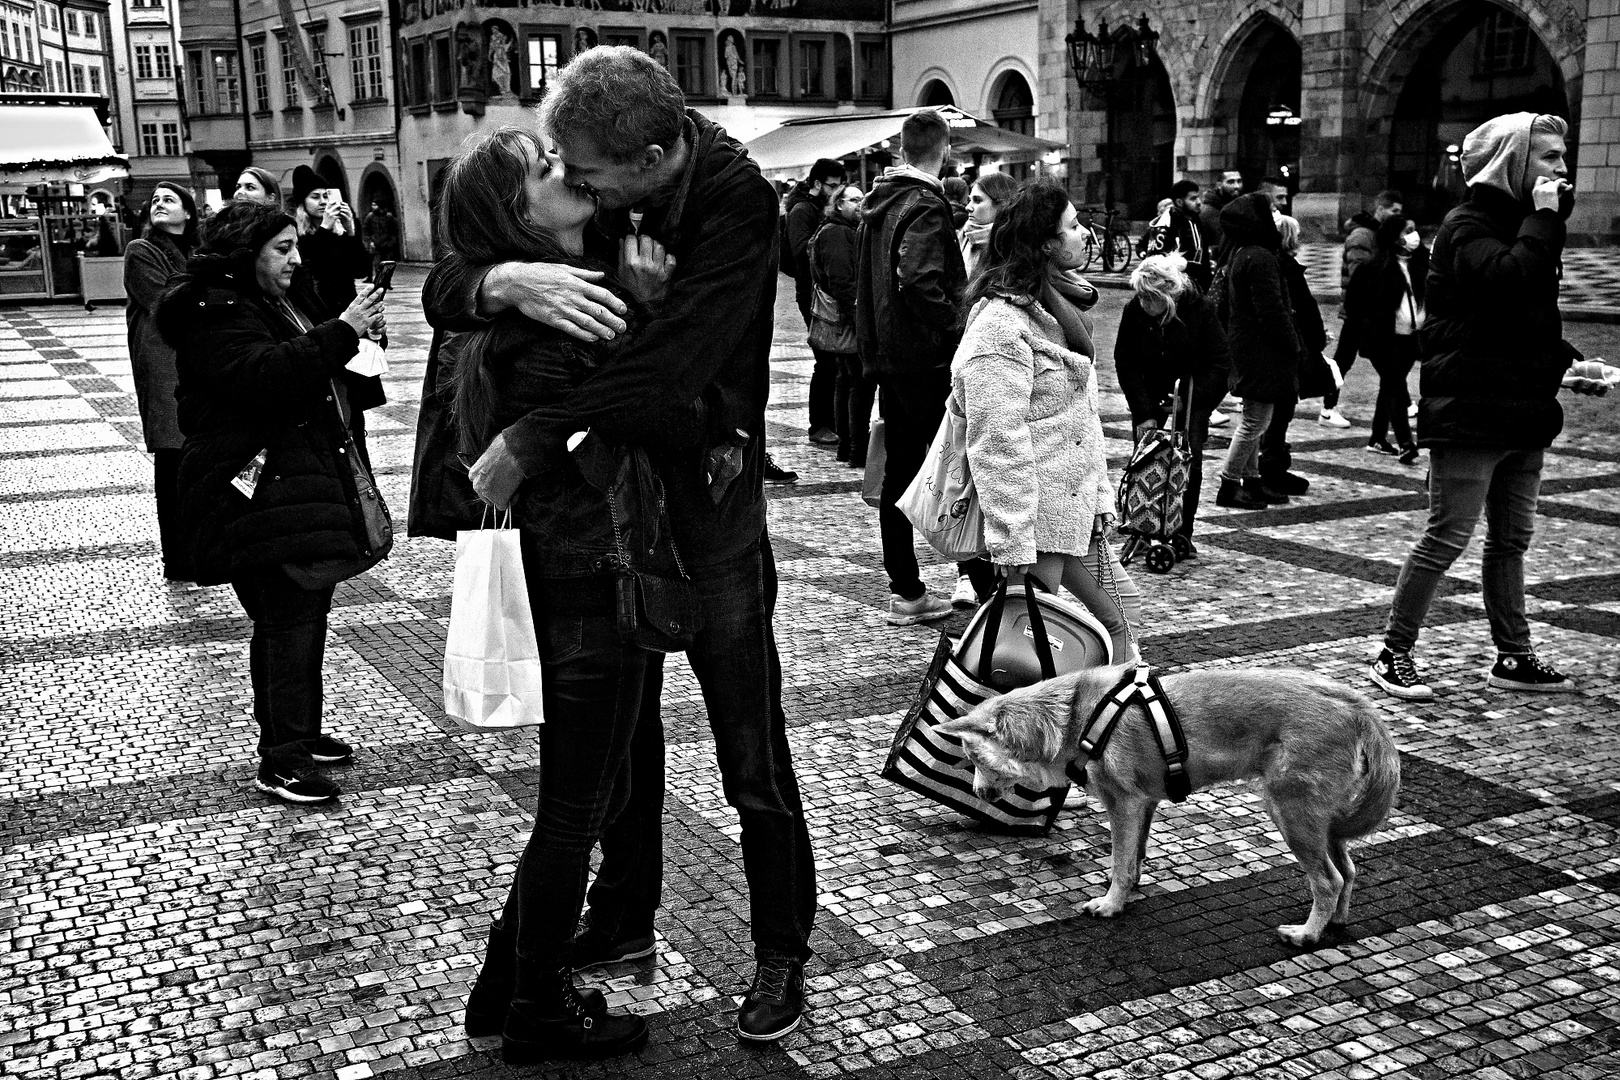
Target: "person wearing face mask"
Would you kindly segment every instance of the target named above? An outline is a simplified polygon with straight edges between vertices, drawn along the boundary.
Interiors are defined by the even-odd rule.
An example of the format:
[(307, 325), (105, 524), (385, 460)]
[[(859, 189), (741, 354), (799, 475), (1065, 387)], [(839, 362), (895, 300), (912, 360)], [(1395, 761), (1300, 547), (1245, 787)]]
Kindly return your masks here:
[(157, 327), (178, 358), (178, 423), (185, 436), (179, 470), (181, 514), (198, 584), (231, 584), (253, 625), (249, 660), (260, 761), (254, 786), (287, 803), (310, 804), (330, 802), (341, 790), (313, 766), (349, 762), (352, 746), (323, 732), (322, 668), (328, 617), (336, 583), (359, 574), (385, 557), (392, 542), (391, 527), (369, 471), (362, 465), (344, 415), (349, 406), (338, 376), (368, 332), (383, 325), (382, 292), (369, 291), (333, 319), (318, 321), (288, 297), (299, 260), (294, 221), (278, 207), (233, 201), (212, 217), (186, 272), (158, 305)]
[(1029, 573), (1049, 588), (1064, 586), (1092, 611), (1110, 633), (1117, 662), (1138, 656), (1134, 627), (1140, 622), (1140, 593), (1105, 541), (1113, 518), (1114, 493), (1105, 458), (1090, 320), (1084, 313), (1096, 299), (1095, 290), (1070, 273), (1085, 261), (1086, 231), (1066, 193), (1058, 184), (1044, 178), (1025, 185), (996, 216), (984, 265), (967, 292), (969, 315), (951, 366), (951, 393), (946, 407), (966, 418), (968, 461), (981, 503), (990, 562), (1017, 585)]
[(178, 423), (175, 390), (178, 378), (174, 351), (158, 331), (155, 319), (159, 302), (172, 284), (184, 273), (187, 259), (197, 240), (198, 213), (191, 194), (173, 183), (161, 181), (155, 186), (148, 208), (148, 225), (141, 237), (127, 244), (124, 265), (128, 346), (145, 446), (153, 456), (155, 497), (164, 577), (172, 581), (191, 580), (190, 560), (179, 519), (177, 477), (184, 438)]
[(1402, 464), (1415, 464), (1420, 456), (1408, 423), (1408, 375), (1420, 356), (1420, 332), (1424, 325), (1429, 253), (1423, 246), (1415, 222), (1397, 213), (1382, 220), (1376, 230), (1377, 256), (1354, 269), (1344, 300), (1344, 331), (1334, 360), (1341, 370), (1347, 369), (1358, 354), (1367, 358), (1379, 376), (1379, 387), (1367, 450), (1397, 457)]
[(864, 194), (858, 184), (846, 184), (832, 190), (826, 217), (807, 245), (808, 262), (813, 287), (833, 301), (841, 317), (848, 345), (847, 350), (831, 352), (838, 366), (834, 392), (834, 419), (837, 442), (837, 460), (855, 468), (865, 468), (870, 421), (876, 386), (864, 377), (854, 339), (853, 325), (856, 290), (856, 233)]
[(1019, 189), (1019, 182), (1004, 173), (988, 173), (981, 176), (973, 183), (968, 196), (968, 217), (959, 230), (960, 244), (967, 275), (971, 279), (983, 258), (990, 230), (1000, 208), (1006, 204)]
[(1574, 682), (1535, 654), (1525, 607), (1523, 558), (1533, 535), (1544, 451), (1562, 430), (1563, 416), (1557, 397), (1564, 374), (1580, 353), (1563, 338), (1558, 302), (1560, 261), (1575, 195), (1565, 162), (1567, 123), (1559, 117), (1522, 112), (1495, 117), (1468, 134), (1461, 153), (1468, 198), (1447, 214), (1435, 238), (1426, 281), (1426, 321), (1423, 327), (1418, 445), (1430, 451), (1428, 523), (1397, 578), (1383, 645), (1368, 674), (1381, 689), (1405, 700), (1428, 700), (1434, 693), (1418, 671), (1411, 653), (1439, 583), (1468, 543), (1482, 514), (1486, 520), (1482, 567), (1484, 606), (1497, 656), (1485, 682), (1496, 690), (1572, 692)]

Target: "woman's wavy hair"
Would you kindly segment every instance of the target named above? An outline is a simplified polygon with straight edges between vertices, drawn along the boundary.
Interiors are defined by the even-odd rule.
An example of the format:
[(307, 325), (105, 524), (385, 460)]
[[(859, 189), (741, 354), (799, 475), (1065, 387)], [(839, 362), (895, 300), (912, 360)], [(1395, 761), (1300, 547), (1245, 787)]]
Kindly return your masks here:
[(979, 269), (968, 289), (967, 301), (969, 305), (986, 298), (1003, 298), (1026, 304), (1039, 294), (1047, 277), (1051, 257), (1045, 250), (1046, 243), (1057, 237), (1064, 211), (1072, 204), (1069, 195), (1059, 184), (1046, 177), (1026, 183), (997, 213)]
[[(550, 232), (530, 222), (526, 183), (532, 162), (544, 155), (544, 146), (533, 131), (510, 124), (471, 138), (445, 171), (437, 212), (439, 232), (447, 248), (471, 266), (488, 266), (503, 262), (578, 262)], [(497, 397), (488, 361), (495, 329), (472, 332), (463, 341), (452, 373), (454, 392), (453, 403), (462, 454), (477, 456), (489, 444)]]
[[(197, 244), (200, 224), (201, 224), (195, 199), (190, 191), (170, 181), (159, 181), (154, 186), (154, 193), (161, 188), (173, 192), (178, 198), (188, 217), (182, 232), (177, 236), (171, 235), (182, 252), (190, 252)], [(150, 195), (143, 214), (146, 223), (142, 234), (143, 238), (149, 239), (159, 230), (150, 222)]]
[(188, 260), (186, 272), (178, 277), (166, 292), (159, 306), (157, 320), (160, 332), (172, 345), (178, 325), (175, 320), (185, 316), (181, 300), (207, 287), (223, 285), (252, 296), (260, 295), (255, 264), (264, 245), (295, 222), (280, 206), (242, 201), (228, 203), (210, 218), (203, 229), (199, 245)]
[(1154, 296), (1164, 301), (1165, 309), (1157, 318), (1162, 326), (1176, 317), (1178, 300), (1192, 287), (1185, 269), (1188, 262), (1179, 251), (1145, 257), (1130, 276), (1129, 284), (1137, 297)]

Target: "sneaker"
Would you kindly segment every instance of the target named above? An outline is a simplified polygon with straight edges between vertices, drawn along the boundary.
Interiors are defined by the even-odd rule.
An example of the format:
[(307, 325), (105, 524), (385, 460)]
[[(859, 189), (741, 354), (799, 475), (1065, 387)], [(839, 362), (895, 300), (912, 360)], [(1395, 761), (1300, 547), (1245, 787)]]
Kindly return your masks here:
[(773, 456), (766, 452), (763, 476), (766, 483), (777, 484), (791, 484), (796, 482), (800, 476), (797, 472), (781, 468), (774, 460)]
[(961, 608), (976, 608), (979, 604), (977, 593), (970, 578), (966, 575), (961, 575), (951, 598), (951, 606)]
[(1408, 406), (1407, 414), (1409, 419), (1417, 418), (1419, 413), (1419, 406), (1417, 403), (1413, 403)]
[(817, 445), (836, 445), (839, 439), (835, 431), (823, 426), (811, 430), (807, 437), (808, 441)]
[(1393, 456), (1397, 456), (1401, 452), (1386, 439), (1371, 439), (1365, 448), (1369, 452)]
[(1219, 411), (1213, 411), (1208, 421), (1208, 426), (1213, 427), (1218, 427), (1225, 426), (1229, 421), (1229, 416)]
[(739, 1037), (754, 1041), (772, 1041), (790, 1033), (799, 1025), (803, 1010), (804, 979), (803, 962), (793, 960), (768, 958), (759, 962), (753, 982), (739, 1010), (737, 1028)]
[(913, 600), (907, 600), (892, 592), (886, 619), (889, 624), (895, 626), (908, 626), (923, 622), (936, 620), (950, 615), (953, 610), (952, 602), (930, 594), (925, 590), (921, 596)]
[(1350, 427), (1352, 423), (1347, 419), (1335, 408), (1321, 410), (1318, 417), (1318, 423), (1325, 426), (1342, 429)]
[(612, 941), (605, 933), (597, 931), (587, 920), (585, 927), (573, 938), (571, 962), (574, 972), (606, 964), (643, 959), (653, 955), (656, 950), (655, 936), (651, 933), (618, 941)]
[(1494, 688), (1528, 692), (1573, 692), (1577, 686), (1564, 675), (1543, 662), (1532, 652), (1515, 654), (1509, 653), (1500, 654), (1487, 679), (1487, 685)]
[(312, 760), (321, 764), (336, 764), (347, 763), (353, 759), (353, 746), (328, 735), (323, 734), (311, 740), (305, 741), (304, 745)]
[(260, 765), (254, 783), (256, 788), (290, 803), (301, 804), (316, 804), (328, 802), (342, 794), (337, 786), (324, 778), (296, 767), (280, 765)]
[(1409, 652), (1398, 652), (1384, 648), (1370, 667), (1370, 675), (1373, 682), (1394, 696), (1407, 700), (1429, 700), (1434, 696), (1432, 690), (1421, 678)]

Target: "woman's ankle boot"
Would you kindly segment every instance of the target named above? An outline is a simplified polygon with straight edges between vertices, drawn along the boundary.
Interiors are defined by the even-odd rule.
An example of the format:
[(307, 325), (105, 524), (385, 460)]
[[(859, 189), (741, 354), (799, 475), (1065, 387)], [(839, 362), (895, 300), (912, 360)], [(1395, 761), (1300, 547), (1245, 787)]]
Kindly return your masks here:
[(1272, 488), (1263, 479), (1253, 478), (1244, 480), (1242, 485), (1244, 491), (1254, 498), (1258, 499), (1264, 504), (1285, 504), (1290, 501), (1289, 496)]
[(1222, 478), (1216, 500), (1217, 506), (1228, 508), (1249, 510), (1264, 509), (1267, 505), (1263, 498), (1249, 493), (1238, 481)]
[(470, 1037), (492, 1037), (501, 1033), (513, 994), (517, 960), (515, 927), (506, 928), (497, 920), (491, 923), (483, 965), (467, 999), (464, 1018), (465, 1033)]
[(645, 1020), (636, 1015), (609, 1013), (604, 1005), (600, 1008), (575, 988), (570, 967), (543, 969), (519, 960), (512, 1002), (502, 1033), (502, 1057), (508, 1065), (522, 1065), (563, 1058), (605, 1058), (639, 1050), (647, 1042), (648, 1030)]

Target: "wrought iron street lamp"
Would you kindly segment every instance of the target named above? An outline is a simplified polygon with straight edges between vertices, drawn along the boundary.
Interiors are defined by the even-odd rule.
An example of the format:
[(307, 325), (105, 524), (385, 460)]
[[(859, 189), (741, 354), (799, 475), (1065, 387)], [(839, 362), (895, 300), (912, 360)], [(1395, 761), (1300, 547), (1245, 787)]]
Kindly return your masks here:
[(1161, 34), (1151, 28), (1147, 16), (1142, 14), (1135, 28), (1125, 26), (1110, 32), (1106, 20), (1100, 21), (1095, 35), (1087, 29), (1083, 17), (1077, 16), (1074, 30), (1065, 36), (1072, 72), (1082, 93), (1089, 92), (1104, 103), (1107, 130), (1104, 166), (1107, 204), (1112, 207), (1114, 201), (1115, 147), (1115, 113), (1121, 91), (1148, 77), (1157, 59), (1157, 44)]

